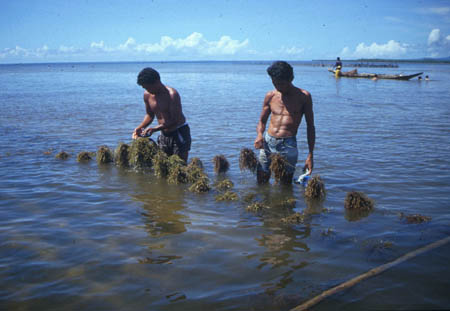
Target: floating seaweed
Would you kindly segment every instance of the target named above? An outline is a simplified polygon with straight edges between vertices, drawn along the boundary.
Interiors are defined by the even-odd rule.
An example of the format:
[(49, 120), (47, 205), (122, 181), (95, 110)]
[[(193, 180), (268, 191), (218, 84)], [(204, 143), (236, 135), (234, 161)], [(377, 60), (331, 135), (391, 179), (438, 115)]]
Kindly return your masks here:
[(129, 165), (130, 150), (130, 146), (129, 145), (122, 142), (119, 144), (115, 150), (114, 155), (114, 163), (120, 167), (128, 167)]
[(177, 155), (175, 154), (168, 157), (168, 161), (169, 167), (182, 166), (186, 166), (186, 162)]
[(100, 146), (96, 154), (97, 163), (100, 164), (105, 164), (113, 162), (113, 155), (111, 151), (107, 146), (103, 145), (104, 146)]
[(77, 156), (77, 161), (80, 162), (86, 162), (92, 159), (93, 156), (95, 156), (95, 153), (88, 152), (86, 151), (82, 151), (84, 152), (80, 152)]
[(294, 224), (304, 223), (306, 218), (305, 214), (296, 212), (298, 213), (295, 213), (283, 218), (281, 218), (281, 220), (283, 223)]
[(165, 178), (169, 173), (169, 159), (166, 153), (161, 150), (158, 150), (155, 155), (154, 155), (152, 160), (153, 162), (153, 167), (155, 175), (160, 178)]
[(190, 167), (197, 167), (203, 169), (203, 167), (204, 167), (202, 162), (199, 157), (194, 157), (194, 159), (193, 157), (188, 165)]
[(207, 178), (207, 176), (204, 172), (203, 169), (197, 166), (193, 165), (188, 165), (186, 168), (188, 180), (188, 182), (193, 183), (194, 183), (201, 179), (206, 178)]
[(374, 206), (374, 202), (373, 200), (369, 198), (363, 192), (351, 191), (353, 192), (348, 192), (345, 199), (345, 208), (349, 210), (353, 210), (368, 211), (372, 210)]
[(237, 193), (228, 190), (228, 191), (225, 192), (216, 196), (215, 199), (217, 201), (235, 201), (239, 199)]
[(258, 162), (257, 158), (255, 154), (252, 149), (247, 148), (243, 148), (240, 152), (239, 162), (239, 166), (241, 171), (247, 169), (254, 173), (256, 170)]
[(221, 190), (219, 191), (224, 191), (232, 189), (234, 186), (233, 182), (232, 181), (228, 179), (224, 179), (216, 184), (216, 189)]
[(167, 179), (169, 183), (173, 184), (188, 183), (188, 176), (186, 166), (180, 165), (169, 166)]
[(407, 223), (410, 224), (418, 224), (429, 221), (433, 218), (426, 216), (418, 214), (406, 215), (405, 216), (402, 212), (400, 218), (405, 218)]
[(130, 165), (139, 168), (151, 167), (153, 162), (152, 161), (153, 156), (157, 153), (158, 149), (155, 143), (147, 138), (139, 137), (133, 141), (130, 147), (129, 156), (129, 161)]
[(199, 179), (190, 186), (189, 189), (191, 192), (202, 193), (210, 191), (209, 180), (206, 176), (204, 177)]
[(223, 173), (227, 172), (229, 168), (229, 163), (227, 159), (226, 159), (224, 155), (218, 155), (213, 158), (214, 168), (214, 170), (216, 174)]
[(271, 163), (269, 167), (270, 171), (273, 173), (275, 181), (278, 183), (283, 182), (281, 183), (286, 183), (288, 178), (291, 174), (289, 174), (287, 169), (289, 165), (290, 165), (282, 155), (277, 153), (273, 153), (271, 156)]
[(63, 151), (59, 152), (58, 154), (56, 154), (55, 158), (61, 159), (64, 160), (68, 159), (71, 156), (67, 153), (68, 152)]
[(243, 201), (247, 203), (251, 203), (254, 199), (256, 197), (256, 193), (247, 193), (249, 194), (245, 194), (242, 199)]
[(264, 204), (264, 203), (256, 201), (251, 204), (247, 206), (246, 210), (250, 212), (258, 212), (262, 211), (266, 209), (270, 209), (270, 206)]
[(309, 198), (310, 199), (321, 199), (325, 198), (326, 194), (326, 192), (324, 184), (322, 180), (319, 175), (318, 175), (311, 177), (308, 182), (307, 186), (305, 190), (305, 197)]

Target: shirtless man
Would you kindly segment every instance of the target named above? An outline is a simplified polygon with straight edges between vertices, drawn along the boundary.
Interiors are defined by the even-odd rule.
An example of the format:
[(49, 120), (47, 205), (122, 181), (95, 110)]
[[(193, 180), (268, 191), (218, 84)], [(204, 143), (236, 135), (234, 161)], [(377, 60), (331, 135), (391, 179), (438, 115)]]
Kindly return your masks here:
[[(158, 144), (161, 149), (169, 155), (178, 154), (183, 160), (187, 161), (191, 143), (190, 129), (183, 114), (180, 97), (179, 93), (175, 89), (161, 83), (159, 73), (152, 68), (144, 68), (139, 74), (137, 80), (137, 84), (141, 86), (146, 90), (144, 93), (144, 100), (146, 112), (144, 119), (134, 130), (132, 137), (134, 139), (141, 137), (149, 137), (155, 132), (162, 131), (158, 139)], [(158, 122), (158, 126), (146, 128), (153, 121), (155, 114)]]
[[(305, 90), (295, 87), (292, 83), (294, 78), (293, 69), (287, 62), (279, 61), (272, 64), (267, 70), (275, 89), (267, 93), (264, 100), (263, 107), (257, 127), (257, 136), (254, 142), (255, 149), (260, 149), (259, 162), (257, 172), (257, 177), (258, 183), (267, 183), (270, 178), (270, 172), (269, 168), (271, 159), (270, 157), (272, 153), (280, 153), (288, 162), (287, 169), (288, 173), (285, 179), (281, 181), (284, 184), (291, 184), (298, 156), (296, 134), (304, 114), (307, 126), (307, 137), (309, 153), (306, 159), (304, 169), (308, 169), (311, 175), (313, 167), (313, 153), (315, 142), (315, 131), (312, 101), (310, 93)], [(264, 133), (270, 114), (272, 114), (269, 125), (268, 132)]]

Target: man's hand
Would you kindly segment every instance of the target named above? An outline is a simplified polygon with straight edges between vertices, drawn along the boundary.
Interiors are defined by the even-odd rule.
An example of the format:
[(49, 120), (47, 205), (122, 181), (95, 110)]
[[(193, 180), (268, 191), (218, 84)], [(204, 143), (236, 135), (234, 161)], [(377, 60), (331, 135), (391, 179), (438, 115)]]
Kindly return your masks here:
[(137, 128), (135, 129), (134, 130), (132, 135), (132, 139), (136, 139), (142, 135), (143, 128)]
[(262, 135), (258, 135), (254, 142), (254, 147), (257, 149), (263, 149), (263, 139)]
[(149, 137), (156, 131), (155, 128), (147, 128), (147, 129), (143, 131), (142, 136), (145, 137)]
[(313, 168), (314, 165), (313, 156), (312, 154), (308, 154), (308, 156), (305, 162), (304, 170), (308, 169), (309, 171), (309, 175), (311, 175)]

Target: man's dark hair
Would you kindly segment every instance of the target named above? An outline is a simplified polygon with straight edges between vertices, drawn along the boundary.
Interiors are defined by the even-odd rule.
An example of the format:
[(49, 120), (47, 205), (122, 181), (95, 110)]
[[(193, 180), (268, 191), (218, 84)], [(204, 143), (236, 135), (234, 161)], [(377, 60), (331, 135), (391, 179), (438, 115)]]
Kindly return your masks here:
[(284, 61), (275, 61), (271, 66), (267, 68), (267, 72), (272, 79), (278, 80), (282, 80), (291, 82), (294, 78), (293, 69), (291, 65)]
[(140, 71), (137, 78), (137, 84), (142, 86), (145, 84), (152, 84), (156, 82), (160, 81), (160, 76), (158, 72), (155, 69), (148, 67)]

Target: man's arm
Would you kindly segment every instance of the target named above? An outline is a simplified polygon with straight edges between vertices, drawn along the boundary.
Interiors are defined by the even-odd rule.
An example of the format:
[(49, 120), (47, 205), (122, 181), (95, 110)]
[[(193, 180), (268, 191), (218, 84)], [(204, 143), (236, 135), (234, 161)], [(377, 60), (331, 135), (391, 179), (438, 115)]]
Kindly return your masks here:
[(146, 113), (143, 120), (138, 127), (135, 128), (132, 136), (134, 140), (135, 139), (143, 134), (143, 129), (145, 129), (148, 125), (152, 123), (153, 120), (155, 115), (154, 114), (150, 107), (149, 102), (149, 98), (150, 94), (146, 93), (144, 95), (144, 100), (146, 111)]
[(315, 145), (315, 131), (314, 118), (312, 100), (311, 96), (308, 92), (307, 94), (307, 98), (305, 108), (305, 117), (307, 129), (307, 137), (309, 152), (307, 158), (305, 162), (305, 168), (309, 170), (311, 174), (314, 164), (313, 157), (313, 153)]
[(270, 102), (273, 96), (273, 92), (270, 92), (266, 94), (263, 104), (263, 106), (259, 121), (257, 127), (257, 136), (254, 142), (254, 145), (256, 149), (262, 149), (263, 147), (263, 135), (265, 130), (266, 124), (271, 112), (270, 107)]

